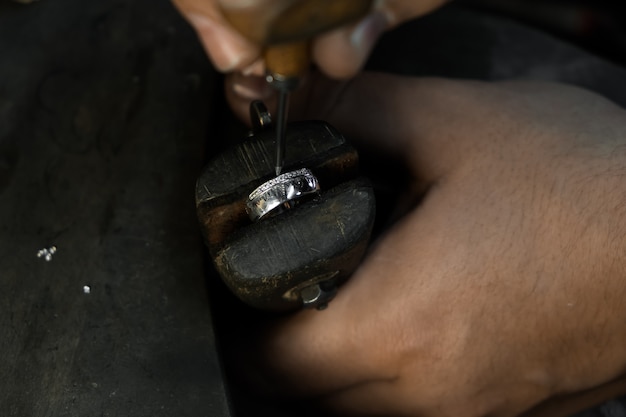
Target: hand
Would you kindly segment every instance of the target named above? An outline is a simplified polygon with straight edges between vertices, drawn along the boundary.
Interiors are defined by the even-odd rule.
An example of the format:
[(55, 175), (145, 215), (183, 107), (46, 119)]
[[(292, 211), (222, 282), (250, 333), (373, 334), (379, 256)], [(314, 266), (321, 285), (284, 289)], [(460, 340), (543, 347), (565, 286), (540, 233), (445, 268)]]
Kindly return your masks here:
[(626, 111), (588, 91), (563, 85), (523, 82), (488, 83), (437, 79), (415, 79), (367, 73), (342, 86), (338, 95), (328, 86), (311, 86), (313, 104), (303, 117), (323, 117), (352, 140), (403, 160), (410, 167), (413, 199), (420, 202), (378, 240), (360, 267), (325, 311), (302, 311), (277, 323), (264, 341), (264, 359), (272, 385), (297, 397), (318, 398), (341, 415), (498, 416), (518, 415), (552, 397), (582, 392), (617, 379), (626, 367)]
[[(360, 22), (325, 33), (315, 38), (312, 45), (312, 59), (325, 74), (334, 78), (347, 78), (353, 76), (360, 70), (380, 35), (385, 31), (407, 20), (427, 13), (443, 4), (447, 0), (380, 0), (375, 2), (374, 10)], [(220, 11), (220, 3), (233, 7), (241, 2), (234, 0), (173, 0), (175, 5), (194, 28), (216, 68), (223, 72), (241, 74), (232, 86), (235, 92), (249, 99), (267, 99), (271, 91), (264, 82), (246, 79), (248, 76), (264, 76), (264, 67), (261, 57), (261, 48), (245, 38), (230, 26)], [(280, 0), (257, 0), (251, 2), (254, 8), (265, 4), (275, 8)], [(294, 0), (281, 0), (285, 2)]]

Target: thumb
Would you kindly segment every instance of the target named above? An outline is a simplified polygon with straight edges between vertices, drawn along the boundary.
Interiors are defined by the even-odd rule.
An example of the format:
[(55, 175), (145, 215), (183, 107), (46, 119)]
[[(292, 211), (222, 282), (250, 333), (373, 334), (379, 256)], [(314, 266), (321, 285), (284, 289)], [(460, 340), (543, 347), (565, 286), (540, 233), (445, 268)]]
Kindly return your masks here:
[(261, 52), (259, 47), (247, 39), (228, 24), (219, 9), (215, 1), (174, 0), (174, 4), (180, 12), (187, 20), (196, 32), (199, 39), (217, 70), (223, 72), (244, 71), (249, 70), (260, 57)]
[(375, 11), (356, 24), (340, 28), (317, 37), (313, 43), (312, 50), (312, 59), (327, 76), (338, 79), (344, 79), (355, 75), (364, 65), (378, 39), (389, 27), (390, 23), (387, 15), (380, 11)]
[[(461, 156), (465, 150), (463, 144), (459, 139), (459, 125), (467, 125), (472, 118), (467, 109), (476, 108), (476, 97), (485, 86), (479, 82), (467, 82), (430, 78), (417, 78), (378, 73), (364, 73), (347, 82), (333, 81), (319, 74), (312, 74), (292, 96), (289, 116), (290, 120), (318, 119), (327, 121), (343, 133), (350, 142), (385, 154), (391, 158), (397, 158), (415, 169), (415, 175), (427, 180), (437, 178)], [(242, 120), (249, 120), (249, 102), (236, 92), (232, 85), (243, 82), (239, 76), (232, 76), (227, 80), (226, 96), (230, 106)], [(271, 112), (275, 107), (275, 97), (268, 97), (266, 103)], [(245, 82), (263, 82), (248, 77)]]
[(364, 73), (347, 82), (339, 82), (320, 77), (312, 78), (300, 94), (293, 98), (291, 119), (320, 119), (328, 122), (335, 127), (351, 142), (359, 147), (382, 154), (389, 158), (399, 160), (412, 169), (412, 174), (422, 180), (433, 181), (445, 174), (463, 155), (472, 142), (462, 138), (460, 132), (467, 133), (467, 126), (472, 126), (476, 115), (467, 109), (477, 109), (476, 99), (486, 87), (484, 83), (430, 78), (418, 78), (379, 73)]
[(419, 1), (393, 0), (380, 0), (375, 3), (374, 10), (357, 24), (346, 26), (319, 36), (314, 40), (312, 52), (313, 60), (326, 75), (332, 78), (343, 79), (354, 76), (364, 65), (377, 41), (384, 32), (410, 19), (426, 14), (443, 4), (446, 0), (423, 0)]

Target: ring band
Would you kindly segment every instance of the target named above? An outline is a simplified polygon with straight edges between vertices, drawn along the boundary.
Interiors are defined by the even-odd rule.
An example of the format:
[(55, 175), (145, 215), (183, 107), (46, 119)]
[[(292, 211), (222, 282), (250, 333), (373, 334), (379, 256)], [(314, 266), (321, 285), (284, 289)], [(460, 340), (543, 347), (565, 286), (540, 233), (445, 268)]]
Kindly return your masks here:
[(309, 169), (303, 168), (298, 170), (284, 173), (262, 184), (250, 193), (246, 206), (246, 210), (250, 218), (255, 221), (260, 219), (279, 207), (291, 208), (291, 202), (307, 195), (317, 193), (320, 189), (318, 181)]

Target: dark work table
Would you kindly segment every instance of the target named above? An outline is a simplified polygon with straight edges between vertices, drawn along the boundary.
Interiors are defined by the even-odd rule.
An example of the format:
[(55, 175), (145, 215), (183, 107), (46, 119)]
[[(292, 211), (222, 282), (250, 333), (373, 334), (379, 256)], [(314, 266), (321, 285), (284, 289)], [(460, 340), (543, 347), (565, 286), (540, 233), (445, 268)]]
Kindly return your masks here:
[[(203, 248), (195, 220), (194, 181), (201, 168), (216, 78), (193, 33), (165, 0), (116, 1), (46, 0), (28, 5), (0, 1), (0, 251), (0, 328), (3, 334), (0, 343), (0, 416), (230, 416), (217, 356), (205, 281)], [(48, 261), (36, 253), (53, 246), (57, 249)]]
[[(224, 322), (208, 280), (215, 279), (206, 259), (194, 209), (194, 184), (207, 155), (229, 139), (219, 76), (213, 70), (195, 36), (167, 0), (43, 0), (28, 5), (0, 0), (0, 330), (0, 415), (43, 417), (72, 416), (268, 416), (267, 409), (247, 404), (239, 395), (231, 398), (219, 357), (220, 338), (214, 322)], [(567, 82), (595, 90), (626, 107), (626, 72), (621, 68), (550, 37), (507, 20), (463, 8), (450, 7), (390, 33), (375, 52), (368, 68), (412, 75), (431, 75), (480, 79), (532, 78)], [(614, 401), (580, 416), (625, 415), (620, 401)], [(408, 39), (400, 52), (395, 40)]]

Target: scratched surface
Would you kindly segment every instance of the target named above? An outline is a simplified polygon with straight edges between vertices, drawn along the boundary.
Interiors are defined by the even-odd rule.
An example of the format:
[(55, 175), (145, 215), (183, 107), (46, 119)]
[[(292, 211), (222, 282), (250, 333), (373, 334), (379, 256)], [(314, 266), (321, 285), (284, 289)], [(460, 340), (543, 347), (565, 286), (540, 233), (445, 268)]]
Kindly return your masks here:
[[(24, 5), (0, 0), (0, 333), (0, 416), (229, 416), (216, 354), (204, 276), (203, 250), (194, 213), (194, 181), (199, 171), (215, 77), (194, 36), (166, 0), (54, 0)], [(37, 258), (38, 251), (55, 246), (56, 252)]]

